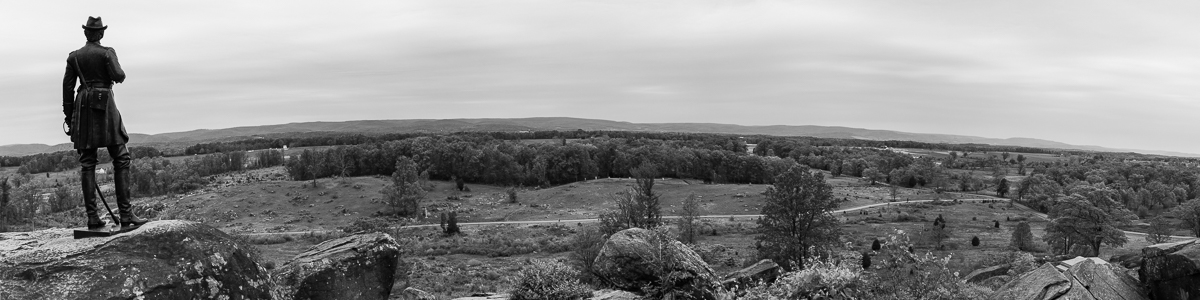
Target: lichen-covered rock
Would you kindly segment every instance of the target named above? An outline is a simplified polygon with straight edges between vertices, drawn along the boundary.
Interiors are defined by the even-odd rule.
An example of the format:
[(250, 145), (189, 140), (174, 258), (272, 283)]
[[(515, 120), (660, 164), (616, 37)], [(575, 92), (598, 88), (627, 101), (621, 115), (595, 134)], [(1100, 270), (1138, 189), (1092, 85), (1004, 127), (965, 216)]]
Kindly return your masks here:
[(744, 288), (748, 285), (759, 282), (766, 283), (774, 282), (778, 276), (780, 271), (779, 265), (772, 260), (768, 259), (764, 259), (748, 267), (727, 274), (722, 281), (722, 286), (727, 289)]
[(623, 290), (639, 292), (646, 286), (658, 287), (655, 293), (663, 294), (656, 296), (676, 295), (680, 297), (695, 299), (715, 299), (714, 291), (717, 287), (716, 277), (712, 269), (693, 250), (671, 238), (642, 228), (631, 228), (613, 234), (605, 243), (595, 259), (593, 266), (596, 274), (615, 287)]
[(1125, 268), (1130, 269), (1137, 269), (1141, 267), (1142, 261), (1142, 255), (1135, 253), (1127, 253), (1129, 254), (1114, 255), (1110, 257), (1108, 261), (1111, 263), (1118, 264)]
[(1011, 281), (1000, 288), (988, 299), (1037, 300), (1088, 300), (1097, 299), (1144, 300), (1148, 299), (1136, 280), (1126, 274), (1122, 267), (1099, 260), (1083, 259), (1068, 268), (1065, 272), (1061, 272), (1053, 265), (1048, 263)]
[(248, 246), (236, 242), (227, 234), (209, 226), (193, 222), (169, 220), (150, 222), (133, 231), (115, 236), (74, 240), (72, 229), (52, 229), (30, 232), (0, 233), (0, 281), (0, 299), (239, 299), (271, 299), (269, 274), (251, 257)]
[(1143, 283), (1147, 285), (1150, 294), (1156, 299), (1170, 300), (1183, 299), (1200, 299), (1200, 245), (1194, 240), (1189, 241), (1159, 244), (1148, 246), (1142, 249), (1142, 267), (1138, 273)]
[(1034, 270), (1026, 273), (1004, 285), (989, 297), (989, 299), (1000, 300), (1033, 300), (1054, 299), (1064, 294), (1069, 290), (1071, 285), (1070, 280), (1056, 269), (1053, 265), (1047, 263)]
[(400, 299), (405, 300), (437, 300), (436, 296), (422, 290), (411, 287), (408, 287), (402, 291)]
[(995, 276), (1004, 275), (1010, 270), (1011, 266), (1008, 263), (979, 269), (973, 271), (963, 278), (967, 282), (973, 283), (980, 282), (984, 280)]
[[(1098, 264), (1090, 260), (1086, 260), (1070, 267), (1065, 273), (1078, 285), (1086, 288), (1080, 292), (1085, 292), (1096, 299), (1109, 299), (1142, 300), (1147, 299), (1137, 281), (1133, 278), (1125, 274), (1119, 266), (1112, 264)], [(1074, 284), (1071, 292), (1076, 290)]]
[(478, 294), (467, 297), (454, 298), (453, 300), (506, 300), (510, 299), (510, 294), (504, 293), (488, 293), (486, 294)]
[(592, 297), (588, 300), (639, 300), (643, 298), (636, 294), (627, 291), (619, 290), (603, 289), (605, 290), (593, 291)]
[(331, 240), (315, 245), (278, 268), (272, 274), (275, 284), (274, 295), (279, 299), (312, 300), (321, 299), (387, 299), (390, 295), (399, 256), (399, 246), (391, 236), (381, 233), (357, 235)]

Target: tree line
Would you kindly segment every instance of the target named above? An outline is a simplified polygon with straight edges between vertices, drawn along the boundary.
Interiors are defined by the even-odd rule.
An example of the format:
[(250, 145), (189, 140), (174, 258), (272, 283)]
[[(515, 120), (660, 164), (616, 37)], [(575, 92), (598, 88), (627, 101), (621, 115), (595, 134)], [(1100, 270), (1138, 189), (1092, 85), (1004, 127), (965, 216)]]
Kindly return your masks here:
[[(35, 154), (21, 157), (13, 159), (5, 156), (6, 163), (9, 159), (17, 161), (18, 166), (18, 173), (25, 174), (31, 174), (49, 172), (57, 172), (67, 170), (76, 169), (80, 167), (78, 159), (80, 155), (74, 150), (68, 150), (49, 153)], [(136, 158), (145, 158), (160, 157), (164, 155), (157, 148), (137, 146), (139, 147), (129, 147), (130, 154)], [(97, 157), (100, 164), (110, 163), (112, 159), (105, 150), (100, 150)]]
[(613, 138), (599, 137), (568, 141), (538, 142), (496, 139), (485, 135), (450, 135), (446, 136), (419, 137), (388, 142), (336, 147), (324, 150), (307, 150), (289, 153), (292, 158), (285, 165), (293, 179), (300, 180), (336, 176), (391, 175), (398, 157), (408, 157), (415, 161), (418, 169), (432, 179), (447, 180), (461, 180), (466, 182), (501, 185), (547, 186), (607, 177), (632, 177), (631, 170), (645, 163), (660, 165), (659, 176), (701, 180), (705, 182), (749, 183), (769, 183), (776, 171), (796, 162), (776, 157), (765, 157), (729, 150), (727, 140), (666, 140)]

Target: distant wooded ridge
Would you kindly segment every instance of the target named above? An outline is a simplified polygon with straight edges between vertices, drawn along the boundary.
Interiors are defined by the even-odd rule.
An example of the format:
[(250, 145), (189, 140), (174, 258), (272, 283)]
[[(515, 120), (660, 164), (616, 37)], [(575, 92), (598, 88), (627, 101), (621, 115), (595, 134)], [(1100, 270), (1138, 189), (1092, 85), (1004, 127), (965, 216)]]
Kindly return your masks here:
[[(1004, 139), (957, 135), (917, 133), (832, 126), (805, 125), (801, 126), (781, 125), (753, 126), (707, 123), (635, 123), (605, 120), (558, 117), (491, 119), (451, 119), (367, 120), (336, 122), (310, 122), (255, 126), (247, 126), (222, 129), (206, 129), (149, 135), (143, 134), (131, 134), (131, 145), (151, 146), (168, 152), (172, 149), (180, 149), (203, 143), (226, 142), (258, 137), (297, 138), (351, 133), (369, 135), (407, 133), (503, 132), (542, 131), (629, 131), (730, 134), (745, 135), (800, 136), (826, 138), (884, 141), (908, 141), (945, 144), (979, 144), (1056, 149), (1069, 149), (1108, 152), (1132, 152), (1173, 156), (1200, 157), (1196, 154), (1163, 151), (1118, 149), (1096, 146), (1074, 145), (1052, 141), (1028, 138), (1008, 138)], [(0, 146), (0, 156), (21, 156), (33, 154), (70, 150), (70, 144), (63, 143), (58, 145), (24, 144)]]

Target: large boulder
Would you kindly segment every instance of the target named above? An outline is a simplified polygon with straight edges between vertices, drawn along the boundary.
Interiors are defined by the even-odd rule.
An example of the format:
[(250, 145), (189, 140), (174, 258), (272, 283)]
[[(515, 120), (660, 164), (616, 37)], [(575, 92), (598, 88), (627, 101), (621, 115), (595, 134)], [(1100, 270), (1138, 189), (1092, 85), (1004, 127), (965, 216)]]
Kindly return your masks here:
[(604, 290), (593, 291), (592, 297), (588, 300), (639, 300), (643, 298), (636, 294), (626, 291), (620, 290), (602, 289)]
[[(1085, 292), (1097, 299), (1122, 299), (1127, 300), (1148, 299), (1136, 279), (1129, 276), (1116, 265), (1104, 263), (1097, 263), (1092, 260), (1086, 260), (1072, 266), (1065, 272), (1072, 278), (1072, 282), (1084, 287), (1080, 292)], [(1076, 290), (1073, 284), (1072, 293)]]
[(674, 295), (680, 297), (695, 299), (715, 299), (714, 291), (718, 288), (714, 271), (691, 249), (670, 237), (648, 230), (637, 228), (631, 228), (613, 234), (606, 242), (595, 259), (593, 267), (597, 275), (615, 287), (626, 291), (641, 292), (645, 286), (657, 287), (656, 293), (663, 294), (654, 296)]
[(436, 300), (437, 297), (429, 293), (422, 290), (411, 287), (408, 287), (402, 291), (400, 297), (401, 300)]
[(74, 239), (72, 229), (52, 229), (29, 232), (0, 233), (0, 299), (272, 299), (270, 292), (271, 281), (267, 271), (252, 258), (248, 246), (236, 242), (227, 234), (209, 226), (193, 222), (169, 220), (150, 222), (135, 230), (115, 236), (80, 239)]
[(727, 289), (744, 288), (752, 284), (760, 282), (765, 283), (773, 283), (780, 273), (780, 266), (772, 260), (768, 259), (764, 259), (750, 266), (730, 273), (725, 276), (721, 283), (723, 287)]
[(1027, 299), (1031, 300), (1054, 299), (1066, 293), (1070, 288), (1070, 283), (1068, 278), (1061, 273), (1052, 265), (1047, 263), (1036, 269), (1022, 275), (1016, 279), (1009, 282), (1003, 286), (989, 297), (989, 299), (1002, 300), (1023, 300)]
[(310, 248), (275, 270), (272, 275), (275, 280), (275, 296), (280, 299), (312, 300), (323, 299), (387, 299), (391, 293), (399, 255), (399, 246), (391, 236), (381, 233), (374, 233), (350, 236), (326, 241)]
[(1067, 269), (1063, 272), (1052, 264), (1048, 263), (1011, 281), (998, 289), (989, 299), (1040, 300), (1082, 300), (1097, 299), (1144, 300), (1148, 299), (1136, 280), (1126, 274), (1123, 268), (1097, 259), (1084, 259), (1068, 266), (1063, 266)]
[(1200, 243), (1196, 243), (1196, 239), (1190, 241), (1159, 244), (1148, 246), (1142, 249), (1142, 267), (1139, 271), (1139, 277), (1148, 288), (1150, 294), (1156, 299), (1166, 300), (1185, 299), (1200, 299)]
[(1136, 269), (1140, 268), (1143, 261), (1141, 254), (1135, 253), (1130, 253), (1126, 254), (1115, 255), (1111, 256), (1108, 261), (1111, 263), (1118, 264), (1125, 268), (1130, 269)]

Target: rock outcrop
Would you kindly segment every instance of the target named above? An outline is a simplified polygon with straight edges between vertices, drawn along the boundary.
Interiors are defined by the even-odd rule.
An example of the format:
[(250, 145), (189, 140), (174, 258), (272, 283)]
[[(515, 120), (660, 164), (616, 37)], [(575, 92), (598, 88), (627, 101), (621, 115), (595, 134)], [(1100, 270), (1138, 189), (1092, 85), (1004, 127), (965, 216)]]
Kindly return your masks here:
[(371, 233), (351, 236), (327, 241), (314, 246), (277, 269), (272, 274), (275, 280), (274, 294), (279, 299), (313, 300), (322, 299), (387, 299), (390, 295), (399, 254), (399, 246), (391, 236), (381, 233)]
[(669, 294), (689, 297), (693, 299), (715, 299), (714, 291), (718, 287), (714, 272), (694, 251), (676, 240), (658, 234), (652, 231), (638, 228), (631, 228), (613, 234), (601, 249), (593, 264), (595, 272), (606, 281), (619, 289), (638, 292), (645, 286), (659, 286), (659, 292), (665, 295)]
[(1133, 270), (1140, 268), (1143, 261), (1142, 255), (1135, 253), (1129, 253), (1131, 254), (1114, 255), (1110, 257), (1108, 261), (1111, 263), (1118, 264), (1125, 268)]
[(592, 297), (588, 300), (639, 300), (643, 298), (636, 294), (627, 291), (619, 290), (603, 289), (605, 290), (594, 291)]
[(411, 287), (408, 287), (401, 292), (400, 299), (405, 300), (436, 300), (437, 297), (429, 293), (422, 290)]
[(478, 294), (467, 297), (462, 297), (452, 299), (454, 300), (506, 300), (510, 299), (511, 295), (506, 293), (488, 293), (484, 294)]
[(1052, 264), (1048, 263), (1013, 280), (1003, 286), (990, 296), (989, 299), (1002, 300), (1045, 300), (1064, 299), (1078, 300), (1101, 299), (1142, 300), (1148, 299), (1136, 280), (1129, 276), (1118, 266), (1106, 263), (1097, 263), (1093, 260), (1087, 259), (1070, 266), (1066, 271), (1061, 271)]
[(780, 272), (779, 265), (770, 259), (763, 259), (753, 265), (730, 273), (725, 276), (721, 283), (722, 286), (727, 289), (733, 289), (739, 287), (746, 287), (757, 282), (769, 283), (774, 282)]
[(1001, 275), (1006, 275), (1011, 267), (1008, 263), (994, 266), (978, 269), (968, 274), (964, 279), (966, 282), (975, 283), (980, 282), (986, 279)]
[(0, 233), (0, 299), (271, 299), (270, 289), (271, 285), (269, 274), (251, 255), (248, 246), (237, 243), (227, 234), (209, 226), (194, 222), (169, 220), (150, 222), (133, 231), (111, 237), (74, 239), (72, 229), (52, 229), (29, 232)]
[[(603, 289), (605, 290), (593, 291), (591, 297), (587, 300), (640, 300), (644, 298), (628, 291), (619, 290)], [(511, 298), (511, 295), (506, 293), (485, 293), (483, 294), (478, 294), (467, 297), (454, 298), (453, 300), (507, 300)]]
[(1155, 299), (1164, 300), (1189, 299), (1200, 299), (1200, 244), (1194, 240), (1189, 241), (1159, 244), (1148, 246), (1142, 249), (1142, 267), (1138, 273), (1141, 280), (1147, 285), (1149, 292)]

